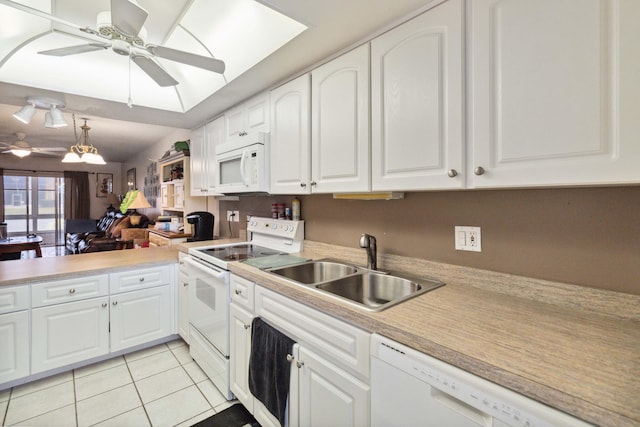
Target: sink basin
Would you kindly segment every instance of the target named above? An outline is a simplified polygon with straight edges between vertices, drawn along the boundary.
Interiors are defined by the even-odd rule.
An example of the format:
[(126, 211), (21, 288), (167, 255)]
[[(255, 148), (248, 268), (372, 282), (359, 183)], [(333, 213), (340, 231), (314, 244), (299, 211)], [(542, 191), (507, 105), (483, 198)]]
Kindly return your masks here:
[(362, 269), (330, 259), (307, 262), (290, 266), (275, 268), (268, 271), (281, 277), (330, 295), (353, 304), (365, 310), (377, 312), (414, 297), (444, 285), (443, 283), (428, 279), (408, 277), (410, 276), (388, 274), (381, 272)]
[(269, 270), (270, 272), (297, 282), (309, 285), (329, 281), (351, 275), (359, 271), (353, 266), (332, 261), (313, 261), (311, 262)]
[(369, 272), (358, 274), (316, 285), (317, 289), (347, 300), (356, 304), (361, 307), (371, 311), (380, 311), (406, 300), (422, 294), (445, 284), (427, 279), (410, 279), (381, 273)]

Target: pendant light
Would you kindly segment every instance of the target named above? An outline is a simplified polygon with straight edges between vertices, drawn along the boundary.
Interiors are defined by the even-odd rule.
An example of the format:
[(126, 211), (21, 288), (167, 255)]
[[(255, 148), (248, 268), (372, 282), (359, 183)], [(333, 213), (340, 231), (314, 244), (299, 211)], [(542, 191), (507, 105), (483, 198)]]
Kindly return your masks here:
[(89, 144), (89, 137), (88, 133), (91, 128), (87, 125), (88, 118), (82, 118), (85, 125), (81, 126), (82, 134), (80, 138), (78, 138), (76, 130), (75, 114), (73, 114), (74, 132), (76, 144), (70, 147), (69, 151), (62, 160), (63, 163), (80, 163), (82, 162), (90, 164), (99, 164), (104, 165), (106, 163), (103, 158), (98, 152), (97, 148)]

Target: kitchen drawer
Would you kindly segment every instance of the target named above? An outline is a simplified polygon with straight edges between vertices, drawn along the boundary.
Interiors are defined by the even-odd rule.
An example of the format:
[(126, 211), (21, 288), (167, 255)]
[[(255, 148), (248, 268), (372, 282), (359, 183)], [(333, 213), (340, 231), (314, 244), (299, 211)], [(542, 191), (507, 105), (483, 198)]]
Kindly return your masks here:
[(4, 287), (0, 287), (0, 314), (13, 312), (30, 308), (29, 307), (29, 286)]
[(155, 246), (168, 246), (170, 245), (170, 241), (169, 239), (154, 233), (149, 233), (149, 239), (150, 245)]
[(234, 274), (231, 274), (230, 283), (230, 293), (232, 301), (253, 313), (254, 309), (254, 295), (255, 283)]
[(35, 284), (31, 286), (32, 294), (32, 307), (38, 307), (80, 300), (107, 295), (108, 293), (108, 275), (97, 275), (92, 276), (61, 280), (51, 282)]
[(309, 348), (361, 379), (368, 382), (369, 376), (369, 349), (370, 337), (369, 333), (277, 293), (270, 291), (259, 286), (255, 286), (255, 313), (300, 344)]
[(186, 275), (188, 275), (188, 270), (185, 261), (189, 256), (188, 254), (183, 252), (179, 252), (178, 255), (178, 268), (180, 272)]
[(116, 273), (109, 274), (109, 289), (111, 294), (124, 292), (169, 284), (173, 284), (173, 265), (165, 265), (165, 266), (137, 269)]

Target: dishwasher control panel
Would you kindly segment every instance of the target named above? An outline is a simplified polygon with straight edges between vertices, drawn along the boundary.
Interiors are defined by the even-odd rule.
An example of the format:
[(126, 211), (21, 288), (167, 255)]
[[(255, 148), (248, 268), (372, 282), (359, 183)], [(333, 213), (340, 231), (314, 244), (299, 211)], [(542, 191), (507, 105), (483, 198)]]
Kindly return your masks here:
[[(428, 406), (427, 398), (437, 401), (432, 407), (447, 406), (447, 410), (455, 411), (468, 419), (470, 425), (498, 425), (532, 427), (575, 426), (586, 426), (590, 425), (574, 417), (446, 363), (386, 338), (373, 334), (371, 342), (372, 368), (372, 409), (379, 402), (374, 402), (376, 394), (373, 388), (376, 384), (383, 384), (392, 377), (396, 377), (393, 381), (398, 382), (398, 370), (408, 375), (406, 384), (412, 384), (411, 396), (406, 396), (407, 399), (416, 399), (416, 394), (424, 394), (424, 400), (418, 406)], [(416, 379), (425, 384), (424, 388), (420, 388), (421, 392), (416, 393)], [(374, 378), (381, 375), (388, 378)], [(390, 400), (386, 395), (383, 400)], [(397, 389), (404, 390), (400, 385)]]

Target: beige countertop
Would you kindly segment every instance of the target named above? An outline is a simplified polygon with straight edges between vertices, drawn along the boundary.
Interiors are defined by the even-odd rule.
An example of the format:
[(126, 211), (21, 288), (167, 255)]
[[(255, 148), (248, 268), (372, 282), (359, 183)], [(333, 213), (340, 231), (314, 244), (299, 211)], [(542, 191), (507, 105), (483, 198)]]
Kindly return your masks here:
[[(640, 296), (612, 292), (383, 254), (379, 254), (379, 268), (439, 279), (447, 285), (378, 313), (371, 313), (240, 262), (229, 262), (230, 270), (260, 284), (371, 332), (378, 333), (590, 422), (602, 426), (640, 426)], [(187, 251), (190, 247), (237, 242), (238, 238), (203, 242), (184, 243), (174, 247), (152, 248), (2, 262), (0, 266), (0, 286), (21, 284), (72, 276), (92, 271), (111, 271), (122, 268), (176, 262), (177, 250)], [(298, 255), (309, 258), (334, 258), (360, 265), (366, 262), (364, 250), (305, 241), (305, 251)]]

